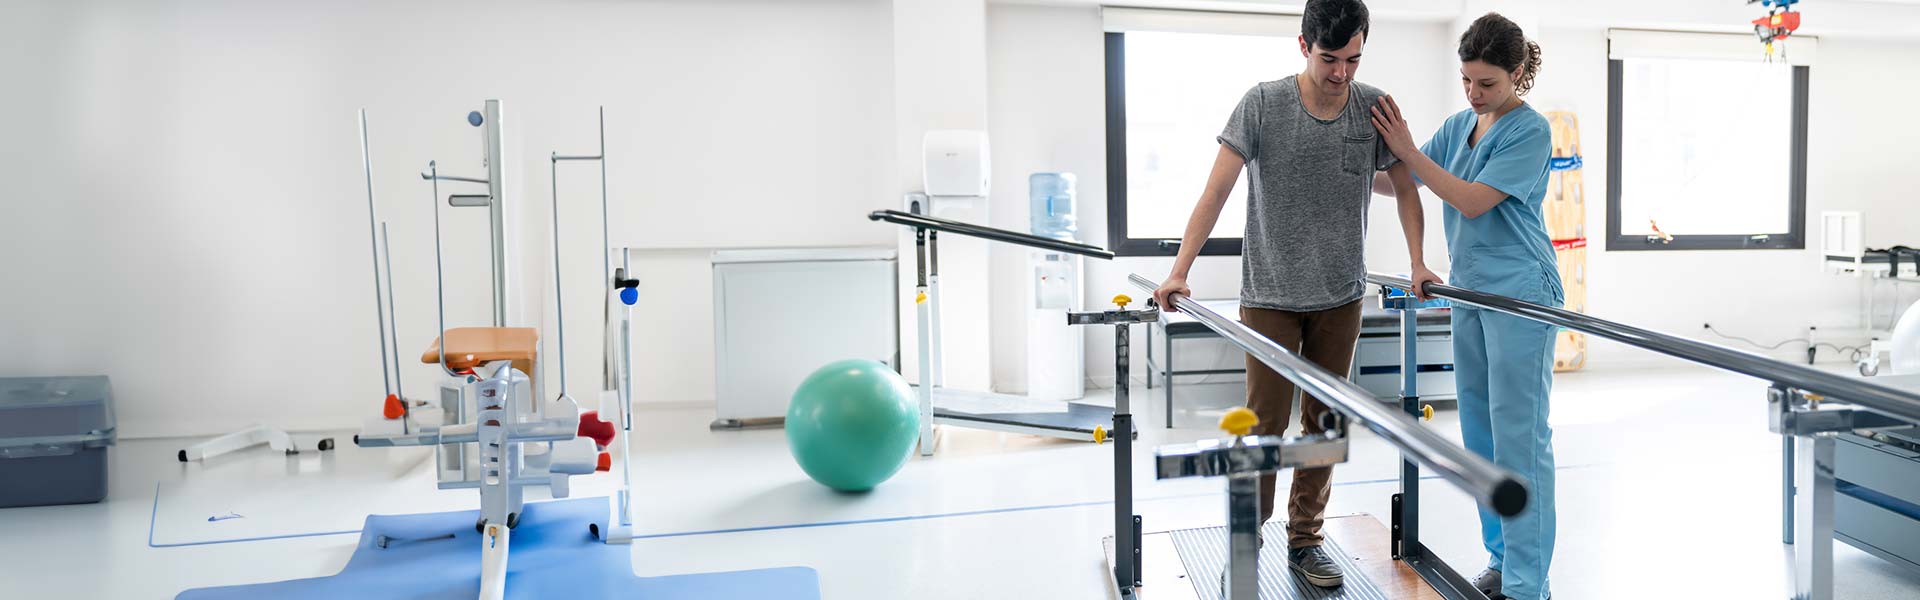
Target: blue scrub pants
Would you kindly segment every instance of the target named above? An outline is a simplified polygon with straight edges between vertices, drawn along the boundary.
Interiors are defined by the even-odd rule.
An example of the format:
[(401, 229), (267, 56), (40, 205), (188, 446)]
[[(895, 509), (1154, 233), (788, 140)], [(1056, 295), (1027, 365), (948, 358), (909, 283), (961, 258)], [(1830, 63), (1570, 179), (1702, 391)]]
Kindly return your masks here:
[(1523, 477), (1531, 487), (1527, 507), (1518, 515), (1503, 518), (1482, 505), (1479, 510), (1483, 543), (1491, 556), (1490, 567), (1502, 573), (1502, 593), (1510, 598), (1530, 600), (1546, 598), (1548, 591), (1547, 577), (1555, 539), (1554, 454), (1548, 417), (1556, 327), (1489, 310), (1456, 306), (1453, 311), (1454, 359), (1460, 421), (1466, 448)]

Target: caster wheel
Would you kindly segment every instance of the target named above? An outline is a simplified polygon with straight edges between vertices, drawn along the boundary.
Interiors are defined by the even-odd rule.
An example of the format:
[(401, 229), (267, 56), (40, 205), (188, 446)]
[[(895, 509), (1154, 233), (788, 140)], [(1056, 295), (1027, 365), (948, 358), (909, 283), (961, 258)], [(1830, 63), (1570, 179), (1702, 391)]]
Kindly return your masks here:
[(481, 518), (476, 521), (475, 527), (476, 533), (483, 533), (487, 522), (485, 518)]
[(592, 538), (596, 539), (600, 539), (600, 531), (598, 525), (595, 523), (589, 523), (588, 528), (589, 532)]
[(507, 526), (510, 530), (517, 528), (518, 520), (518, 513), (510, 513), (507, 518)]
[(335, 448), (335, 444), (333, 438), (322, 438), (318, 444), (318, 449), (321, 451), (330, 451)]

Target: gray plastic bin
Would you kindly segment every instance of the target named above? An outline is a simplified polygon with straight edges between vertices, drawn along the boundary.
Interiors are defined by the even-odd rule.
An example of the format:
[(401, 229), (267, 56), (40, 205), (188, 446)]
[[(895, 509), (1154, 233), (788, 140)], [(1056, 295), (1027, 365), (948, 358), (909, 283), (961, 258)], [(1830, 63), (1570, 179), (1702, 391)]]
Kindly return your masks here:
[(77, 377), (0, 378), (0, 508), (100, 502), (106, 497), (108, 486), (107, 447), (115, 444), (115, 424), (109, 379), (104, 376)]

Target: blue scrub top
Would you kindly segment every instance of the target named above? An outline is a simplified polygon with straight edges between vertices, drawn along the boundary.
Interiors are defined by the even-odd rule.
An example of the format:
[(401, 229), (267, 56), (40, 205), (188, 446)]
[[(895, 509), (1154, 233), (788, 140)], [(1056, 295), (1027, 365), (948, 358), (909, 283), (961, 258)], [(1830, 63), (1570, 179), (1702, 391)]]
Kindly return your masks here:
[(1481, 183), (1507, 194), (1507, 198), (1479, 217), (1469, 219), (1448, 203), (1443, 210), (1444, 228), (1452, 261), (1450, 276), (1454, 285), (1509, 296), (1536, 303), (1557, 306), (1564, 300), (1555, 254), (1544, 223), (1542, 205), (1548, 181), (1551, 152), (1551, 130), (1547, 119), (1525, 103), (1498, 119), (1475, 145), (1467, 143), (1477, 123), (1472, 110), (1464, 110), (1448, 118), (1420, 150), (1453, 175), (1469, 182)]

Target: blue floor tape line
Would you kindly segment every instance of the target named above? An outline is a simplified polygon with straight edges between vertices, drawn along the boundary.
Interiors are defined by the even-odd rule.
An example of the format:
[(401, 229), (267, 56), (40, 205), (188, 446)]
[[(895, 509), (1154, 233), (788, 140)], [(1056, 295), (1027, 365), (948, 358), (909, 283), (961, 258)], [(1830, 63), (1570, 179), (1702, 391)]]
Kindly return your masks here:
[[(629, 545), (607, 545), (589, 534), (589, 523), (605, 524), (607, 499), (585, 498), (526, 504), (511, 539), (505, 598), (625, 598), (655, 600), (820, 600), (818, 574), (810, 567), (791, 567), (648, 577), (634, 576)], [(368, 516), (355, 552), (338, 575), (280, 582), (187, 590), (175, 600), (228, 600), (270, 598), (281, 600), (329, 600), (354, 597), (467, 600), (479, 595), (481, 540), (475, 526), (479, 511)]]
[[(637, 535), (634, 539), (655, 539), (840, 526), (912, 521), (1096, 506), (1113, 504), (1111, 500), (1024, 506), (941, 513), (833, 521), (773, 525)], [(248, 538), (226, 539), (167, 544), (153, 544), (153, 524), (150, 519), (148, 547), (166, 548), (337, 535), (356, 534), (363, 530), (303, 533)], [(1203, 493), (1137, 498), (1136, 502), (1153, 502), (1218, 496), (1222, 493)], [(1400, 480), (1393, 478), (1340, 482), (1333, 483), (1334, 487), (1395, 483)], [(1588, 464), (1557, 467), (1556, 471), (1577, 470), (1597, 466)], [(156, 517), (159, 500), (159, 486), (155, 486), (154, 513)], [(1438, 475), (1421, 476), (1422, 481), (1441, 479)]]

